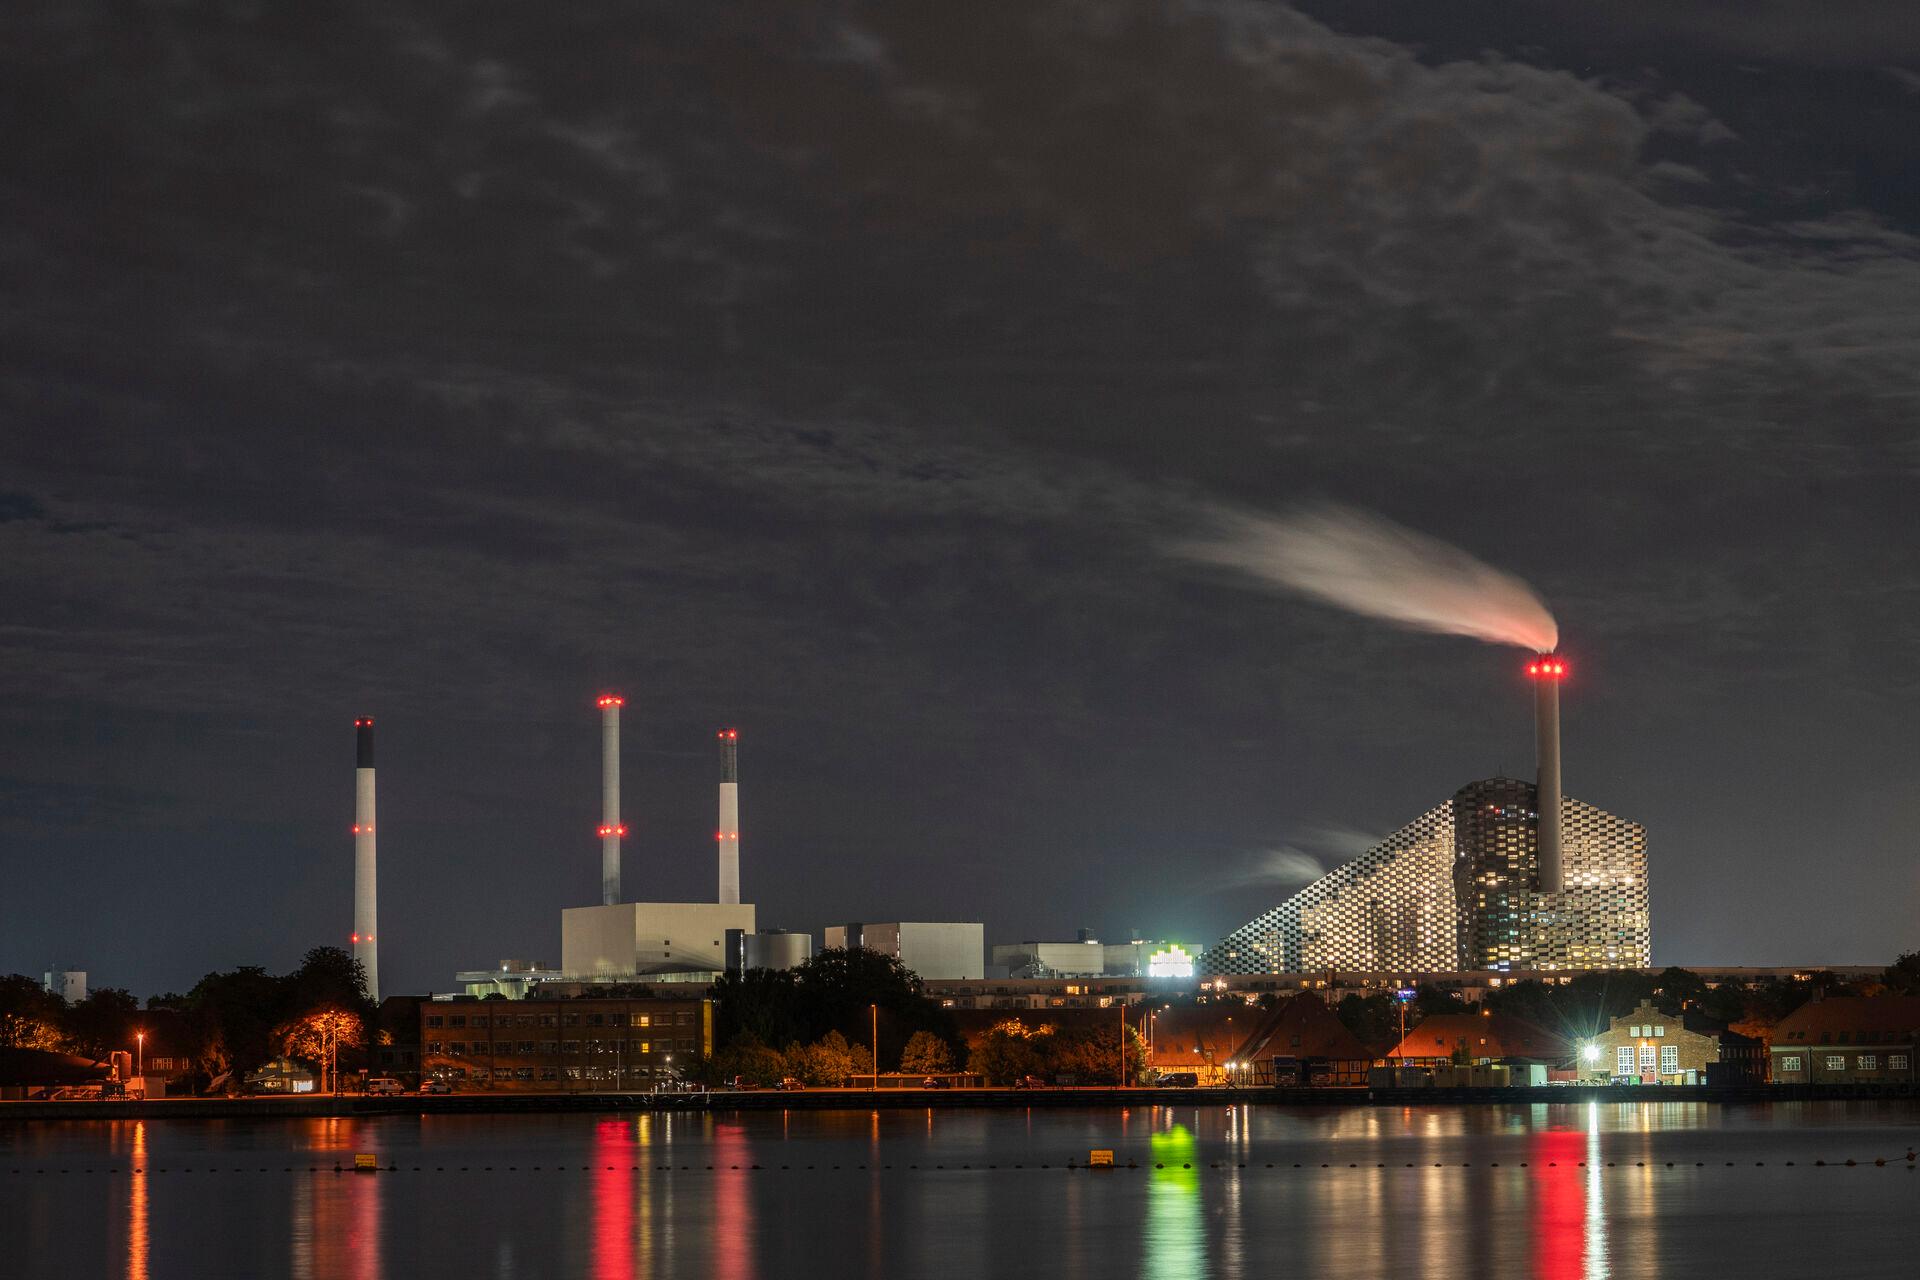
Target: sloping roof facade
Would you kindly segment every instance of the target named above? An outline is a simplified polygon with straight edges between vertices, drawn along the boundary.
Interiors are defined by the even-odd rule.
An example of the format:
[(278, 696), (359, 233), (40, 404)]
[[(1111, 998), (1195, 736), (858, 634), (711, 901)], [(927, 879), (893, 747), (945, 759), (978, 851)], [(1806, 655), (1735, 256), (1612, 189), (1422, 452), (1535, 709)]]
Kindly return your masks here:
[(1811, 1001), (1779, 1021), (1773, 1029), (1772, 1042), (1776, 1047), (1829, 1044), (1911, 1044), (1920, 1038), (1920, 997), (1885, 995), (1862, 997), (1832, 997)]
[(1511, 1015), (1495, 1013), (1446, 1013), (1427, 1016), (1386, 1056), (1398, 1058), (1419, 1059), (1447, 1058), (1458, 1048), (1463, 1048), (1471, 1059), (1519, 1057), (1564, 1062), (1573, 1051), (1563, 1036)]
[(1300, 993), (1280, 1003), (1256, 1026), (1233, 1056), (1244, 1063), (1284, 1058), (1362, 1061), (1372, 1058), (1365, 1047), (1318, 996), (1310, 993)]

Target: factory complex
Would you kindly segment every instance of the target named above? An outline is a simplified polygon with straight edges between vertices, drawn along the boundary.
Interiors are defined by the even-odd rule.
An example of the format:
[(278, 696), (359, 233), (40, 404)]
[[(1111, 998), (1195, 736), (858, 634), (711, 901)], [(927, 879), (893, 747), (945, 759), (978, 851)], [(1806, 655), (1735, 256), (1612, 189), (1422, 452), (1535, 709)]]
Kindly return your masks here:
[[(1259, 914), (1212, 945), (1191, 947), (1139, 937), (1104, 943), (1083, 929), (1075, 940), (987, 944), (983, 923), (947, 921), (846, 922), (824, 927), (820, 947), (869, 949), (895, 958), (954, 1008), (1079, 1004), (1100, 980), (1102, 1003), (1130, 1003), (1160, 985), (1190, 983), (1237, 991), (1251, 979), (1302, 979), (1274, 989), (1325, 988), (1328, 975), (1366, 975), (1359, 983), (1457, 985), (1651, 965), (1646, 832), (1642, 826), (1560, 793), (1559, 689), (1568, 665), (1551, 653), (1530, 661), (1539, 763), (1536, 781), (1498, 777), (1471, 782), (1382, 842)], [(512, 959), (455, 974), (451, 996), (529, 998), (644, 988), (685, 991), (708, 986), (730, 971), (794, 968), (816, 952), (813, 933), (761, 928), (757, 906), (742, 894), (738, 730), (719, 729), (714, 899), (700, 902), (628, 902), (622, 892), (621, 721), (624, 696), (606, 692), (597, 698), (601, 733), (600, 902), (561, 910), (559, 967)], [(353, 950), (378, 1001), (373, 721), (357, 719)]]

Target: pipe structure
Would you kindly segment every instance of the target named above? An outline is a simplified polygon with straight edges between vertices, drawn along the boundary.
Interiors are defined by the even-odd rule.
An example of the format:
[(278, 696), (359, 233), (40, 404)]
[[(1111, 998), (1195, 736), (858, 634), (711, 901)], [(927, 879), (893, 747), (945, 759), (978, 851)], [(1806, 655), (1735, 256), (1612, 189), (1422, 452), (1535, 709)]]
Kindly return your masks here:
[(718, 902), (722, 904), (736, 904), (740, 903), (737, 750), (737, 730), (727, 729), (719, 732), (721, 775), (718, 794), (717, 850), (718, 854)]
[(1565, 661), (1549, 653), (1528, 664), (1527, 673), (1534, 679), (1537, 746), (1537, 888), (1540, 893), (1556, 894), (1564, 891), (1564, 868), (1562, 834), (1562, 796), (1559, 709), (1559, 685), (1566, 672)]
[(369, 716), (356, 719), (355, 821), (352, 829), (355, 848), (352, 954), (364, 969), (367, 996), (377, 1003), (379, 998), (377, 946), (376, 815), (373, 721)]
[(625, 698), (612, 694), (602, 694), (597, 701), (601, 714), (603, 768), (602, 773), (603, 808), (601, 825), (598, 830), (602, 851), (602, 905), (613, 905), (621, 901), (621, 839), (627, 832), (620, 818), (619, 782), (620, 768), (620, 714)]

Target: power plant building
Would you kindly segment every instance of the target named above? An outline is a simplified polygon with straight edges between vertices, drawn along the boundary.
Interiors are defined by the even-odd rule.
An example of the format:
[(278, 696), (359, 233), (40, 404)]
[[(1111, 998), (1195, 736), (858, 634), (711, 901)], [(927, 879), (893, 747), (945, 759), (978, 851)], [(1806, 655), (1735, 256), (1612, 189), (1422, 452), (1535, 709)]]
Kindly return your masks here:
[(905, 967), (924, 979), (976, 979), (984, 977), (984, 926), (980, 923), (895, 922), (891, 923), (853, 923), (825, 928), (826, 948), (862, 948), (893, 956)]
[(1645, 829), (1573, 798), (1561, 798), (1558, 828), (1564, 887), (1558, 892), (1542, 891), (1535, 783), (1497, 777), (1475, 782), (1363, 854), (1302, 889), (1203, 953), (1200, 970), (1208, 974), (1310, 973), (1329, 970), (1542, 972), (1645, 967), (1651, 964)]

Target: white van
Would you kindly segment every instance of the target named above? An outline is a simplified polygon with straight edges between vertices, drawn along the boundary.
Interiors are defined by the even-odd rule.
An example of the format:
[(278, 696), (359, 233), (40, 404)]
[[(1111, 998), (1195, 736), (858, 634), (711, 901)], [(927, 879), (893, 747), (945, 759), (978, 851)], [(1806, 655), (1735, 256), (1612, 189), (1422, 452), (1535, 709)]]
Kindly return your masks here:
[(366, 1091), (368, 1095), (391, 1096), (402, 1095), (405, 1091), (400, 1082), (396, 1079), (389, 1077), (375, 1077), (368, 1080)]

